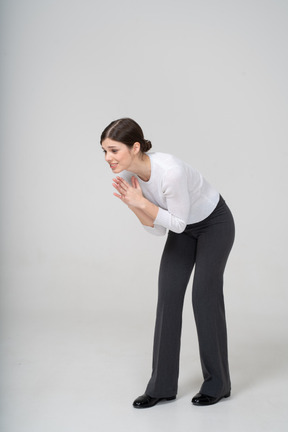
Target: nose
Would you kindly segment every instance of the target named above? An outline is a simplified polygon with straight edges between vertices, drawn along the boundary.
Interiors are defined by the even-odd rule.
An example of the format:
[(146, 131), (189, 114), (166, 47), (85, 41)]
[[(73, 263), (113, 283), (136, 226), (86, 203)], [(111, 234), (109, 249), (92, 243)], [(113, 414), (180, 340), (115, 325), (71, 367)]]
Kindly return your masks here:
[(111, 155), (110, 157), (107, 151), (105, 154), (105, 158), (106, 162), (109, 162), (111, 159)]

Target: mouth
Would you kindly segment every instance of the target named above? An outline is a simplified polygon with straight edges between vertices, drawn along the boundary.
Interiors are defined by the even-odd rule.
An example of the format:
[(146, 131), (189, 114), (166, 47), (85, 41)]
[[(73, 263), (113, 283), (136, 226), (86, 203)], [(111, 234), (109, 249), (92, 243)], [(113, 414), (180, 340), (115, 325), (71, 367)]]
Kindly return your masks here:
[(116, 168), (118, 164), (116, 163), (112, 164), (110, 164), (110, 168), (113, 169), (115, 169)]

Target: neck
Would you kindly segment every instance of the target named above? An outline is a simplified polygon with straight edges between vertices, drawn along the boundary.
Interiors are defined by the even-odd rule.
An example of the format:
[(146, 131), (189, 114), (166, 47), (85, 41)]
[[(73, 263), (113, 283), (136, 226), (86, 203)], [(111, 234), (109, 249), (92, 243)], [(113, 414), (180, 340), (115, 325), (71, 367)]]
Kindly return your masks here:
[(129, 170), (130, 171), (137, 175), (142, 181), (149, 181), (151, 174), (151, 162), (149, 156), (145, 153), (142, 158), (137, 158)]

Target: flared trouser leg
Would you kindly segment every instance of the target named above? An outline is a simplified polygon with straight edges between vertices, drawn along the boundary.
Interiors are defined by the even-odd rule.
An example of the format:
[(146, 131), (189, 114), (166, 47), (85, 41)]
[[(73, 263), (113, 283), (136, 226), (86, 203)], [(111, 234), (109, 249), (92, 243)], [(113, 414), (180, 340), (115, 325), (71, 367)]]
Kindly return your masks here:
[(193, 267), (194, 263), (197, 242), (187, 236), (182, 236), (169, 231), (161, 261), (159, 274), (158, 299), (154, 337), (153, 360), (152, 375), (150, 380), (146, 389), (146, 394), (157, 398), (175, 396), (177, 393), (177, 387), (179, 371), (179, 362), (180, 346), (182, 323), (182, 312), (185, 293)]
[(228, 359), (227, 334), (223, 288), (223, 276), (227, 260), (234, 241), (235, 230), (232, 216), (224, 201), (218, 210), (210, 216), (212, 216), (208, 224), (198, 237), (196, 262), (192, 293), (192, 302), (198, 337), (200, 357), (204, 382), (200, 390), (201, 393), (211, 396), (216, 397), (224, 396), (230, 392), (231, 388)]
[(219, 204), (211, 215), (202, 222), (196, 224), (188, 225), (184, 233), (178, 234), (169, 232), (161, 261), (159, 275), (158, 300), (154, 338), (152, 375), (145, 392), (152, 397), (169, 397), (177, 394), (183, 304), (186, 288), (195, 263), (196, 264), (193, 284), (192, 299), (199, 344), (200, 357), (204, 381), (201, 392), (215, 397), (223, 395), (230, 391), (230, 382), (227, 347), (227, 337), (223, 289), (223, 275), (227, 259), (234, 240), (234, 224), (232, 215), (222, 198)]

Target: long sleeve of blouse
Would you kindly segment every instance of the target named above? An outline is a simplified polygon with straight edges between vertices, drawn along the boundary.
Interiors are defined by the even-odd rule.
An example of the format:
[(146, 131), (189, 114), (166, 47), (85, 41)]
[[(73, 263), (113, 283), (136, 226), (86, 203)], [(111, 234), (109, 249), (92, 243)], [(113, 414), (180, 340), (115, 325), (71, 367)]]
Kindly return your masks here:
[[(188, 221), (190, 210), (190, 198), (189, 194), (187, 176), (185, 171), (179, 167), (167, 170), (162, 180), (162, 189), (163, 197), (166, 202), (167, 209), (160, 207), (156, 218), (154, 222), (155, 226), (160, 226), (170, 230), (176, 233), (180, 233), (184, 231)], [(159, 229), (157, 229), (157, 230), (159, 234)]]
[[(152, 234), (160, 236), (165, 234), (167, 230), (180, 234), (184, 231), (187, 225), (198, 222), (209, 216), (216, 206), (219, 200), (219, 193), (213, 188), (206, 181), (198, 171), (171, 155), (160, 153), (154, 153), (150, 155), (152, 168), (151, 177), (148, 182), (139, 181), (144, 197), (153, 203), (158, 206), (158, 213), (154, 223), (154, 227), (143, 226), (145, 230)], [(126, 180), (130, 181), (131, 174), (129, 173), (127, 179), (125, 171)]]

